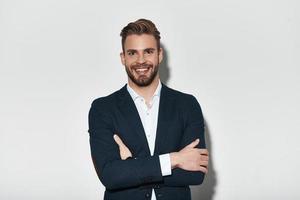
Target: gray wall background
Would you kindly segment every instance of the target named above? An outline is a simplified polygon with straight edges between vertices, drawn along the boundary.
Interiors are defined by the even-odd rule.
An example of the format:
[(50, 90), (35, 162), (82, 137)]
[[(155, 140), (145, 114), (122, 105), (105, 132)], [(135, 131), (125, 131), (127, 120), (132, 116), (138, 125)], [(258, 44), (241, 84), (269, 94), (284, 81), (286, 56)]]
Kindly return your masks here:
[(64, 0), (0, 0), (0, 200), (30, 200), (101, 199), (104, 189), (97, 177), (91, 161), (88, 140), (87, 114), (93, 99), (106, 95), (122, 87), (127, 81), (126, 74), (118, 56), (121, 50), (119, 33), (122, 27), (131, 21), (141, 18), (149, 18), (156, 23), (162, 35), (162, 41), (167, 55), (161, 70), (162, 78), (169, 86), (196, 96), (202, 107), (207, 127), (207, 139), (211, 155), (210, 171), (203, 186), (192, 187), (194, 199), (222, 200), (285, 199), (295, 200), (300, 198), (299, 186), (300, 122), (299, 114), (300, 110), (300, 81), (299, 77), (300, 29), (299, 0), (278, 0), (178, 1), (144, 1), (130, 0), (126, 1)]

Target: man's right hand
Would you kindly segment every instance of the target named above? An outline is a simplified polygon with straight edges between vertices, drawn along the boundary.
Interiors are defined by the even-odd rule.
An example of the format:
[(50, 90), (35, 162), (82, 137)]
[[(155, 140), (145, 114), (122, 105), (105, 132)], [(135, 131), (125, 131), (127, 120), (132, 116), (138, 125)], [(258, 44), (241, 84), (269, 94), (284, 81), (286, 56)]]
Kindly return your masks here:
[(127, 158), (132, 157), (132, 153), (131, 152), (128, 148), (123, 142), (120, 137), (116, 134), (115, 133), (113, 137), (115, 141), (119, 147), (120, 156), (122, 160), (126, 160)]
[(207, 173), (208, 171), (208, 167), (209, 153), (207, 149), (202, 149), (196, 148), (200, 141), (201, 140), (197, 139), (191, 143), (178, 152), (176, 152), (170, 153), (170, 156), (172, 169), (176, 168), (180, 168), (189, 171), (203, 171), (201, 172)]

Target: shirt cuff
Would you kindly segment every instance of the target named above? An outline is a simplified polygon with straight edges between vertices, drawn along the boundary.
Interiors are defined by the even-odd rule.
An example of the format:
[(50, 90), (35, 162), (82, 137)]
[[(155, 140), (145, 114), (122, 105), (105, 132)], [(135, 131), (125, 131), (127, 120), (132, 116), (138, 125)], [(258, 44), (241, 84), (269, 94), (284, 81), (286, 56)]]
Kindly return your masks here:
[(165, 154), (159, 155), (159, 159), (161, 168), (161, 171), (163, 176), (167, 176), (172, 174), (171, 165), (170, 154), (168, 153), (169, 154)]

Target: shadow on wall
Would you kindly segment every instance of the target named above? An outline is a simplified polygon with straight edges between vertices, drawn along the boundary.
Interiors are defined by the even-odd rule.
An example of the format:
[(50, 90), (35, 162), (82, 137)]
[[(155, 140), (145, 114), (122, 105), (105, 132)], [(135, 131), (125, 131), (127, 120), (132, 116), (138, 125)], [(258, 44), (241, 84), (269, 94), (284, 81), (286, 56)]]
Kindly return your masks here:
[[(197, 186), (191, 186), (192, 199), (195, 200), (213, 200), (213, 199), (215, 192), (215, 188), (217, 184), (217, 178), (213, 163), (213, 155), (211, 143), (210, 133), (208, 124), (207, 124), (205, 120), (205, 133), (206, 145), (209, 152), (210, 157), (209, 164), (209, 170), (208, 174), (206, 174), (204, 182), (201, 185)], [(167, 83), (170, 77), (170, 69), (168, 65), (168, 54), (166, 49), (165, 49), (163, 44), (161, 44), (162, 49), (163, 47), (164, 53), (164, 57), (162, 63), (160, 64), (159, 71), (160, 80), (165, 84), (167, 85)]]
[(192, 199), (199, 200), (213, 200), (213, 199), (215, 192), (215, 188), (217, 184), (217, 177), (216, 172), (214, 168), (213, 161), (213, 155), (210, 136), (209, 127), (206, 121), (205, 122), (205, 137), (207, 149), (208, 149), (210, 158), (209, 163), (209, 169), (208, 174), (206, 174), (204, 181), (201, 185), (197, 186), (191, 186), (192, 198)]
[(169, 81), (170, 73), (170, 69), (168, 65), (168, 55), (167, 51), (164, 46), (165, 45), (161, 44), (161, 48), (163, 49), (163, 59), (161, 63), (160, 62), (159, 70), (159, 74), (161, 82), (167, 85), (168, 79)]

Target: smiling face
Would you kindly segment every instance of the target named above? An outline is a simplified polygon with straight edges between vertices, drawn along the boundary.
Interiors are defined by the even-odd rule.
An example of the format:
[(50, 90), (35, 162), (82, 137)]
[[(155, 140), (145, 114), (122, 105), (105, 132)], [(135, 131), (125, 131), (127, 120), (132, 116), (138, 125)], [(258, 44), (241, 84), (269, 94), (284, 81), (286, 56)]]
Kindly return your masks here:
[(154, 81), (152, 80), (158, 79), (158, 69), (163, 57), (162, 49), (157, 47), (157, 41), (153, 35), (145, 34), (138, 35), (134, 34), (127, 36), (124, 45), (124, 51), (120, 54), (122, 63), (125, 67), (130, 82), (140, 87), (148, 86)]

